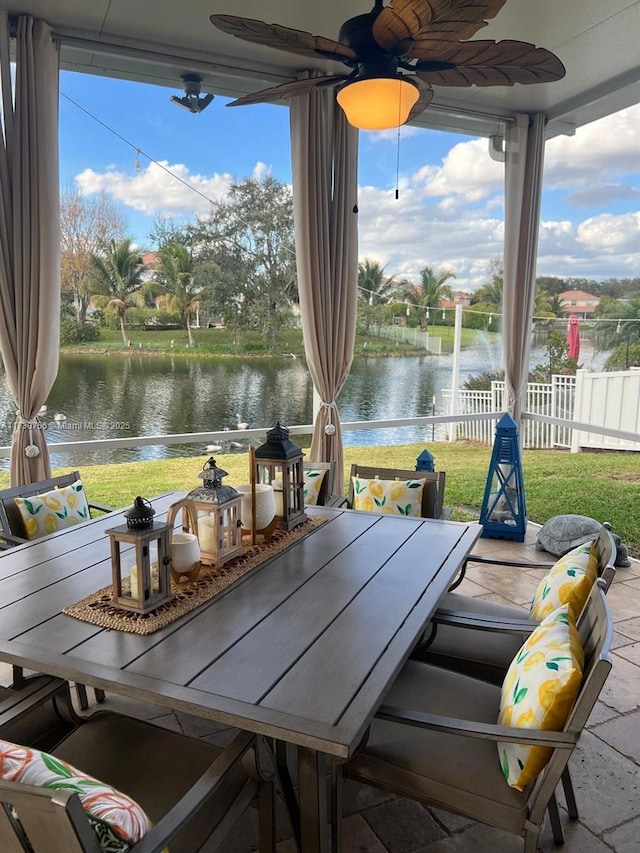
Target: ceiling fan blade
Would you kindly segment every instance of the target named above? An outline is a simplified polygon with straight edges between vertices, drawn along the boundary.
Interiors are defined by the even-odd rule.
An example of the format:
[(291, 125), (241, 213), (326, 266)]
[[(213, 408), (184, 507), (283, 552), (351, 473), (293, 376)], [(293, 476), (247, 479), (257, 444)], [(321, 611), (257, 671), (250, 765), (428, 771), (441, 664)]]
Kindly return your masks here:
[[(431, 19), (427, 27), (414, 38), (417, 44), (422, 43), (427, 50), (430, 43), (437, 45), (443, 42), (455, 42), (470, 38), (487, 25), (487, 20), (495, 17), (507, 0), (455, 0), (426, 0), (431, 8)], [(415, 53), (416, 45), (408, 53), (408, 58), (427, 58)]]
[[(524, 42), (509, 40), (499, 41), (479, 40), (457, 44), (449, 44), (430, 54), (429, 59), (421, 60), (414, 66), (420, 78), (433, 85), (468, 87), (474, 85), (482, 87), (493, 86), (509, 86), (515, 83), (530, 84), (555, 81), (565, 76), (565, 69), (559, 58), (549, 51)], [(442, 63), (451, 64), (452, 68), (442, 68)]]
[(407, 123), (414, 119), (424, 111), (430, 103), (433, 98), (434, 93), (430, 85), (418, 77), (413, 77), (412, 80), (417, 84), (419, 91), (419, 96), (418, 100), (411, 110), (407, 119)]
[(374, 20), (372, 27), (372, 34), (378, 45), (388, 52), (394, 55), (404, 55), (411, 42), (431, 21), (433, 16), (432, 5), (428, 0), (391, 0), (390, 6), (383, 8)]
[(230, 102), (226, 106), (242, 106), (252, 104), (284, 100), (304, 94), (314, 89), (337, 84), (346, 80), (348, 75), (337, 75), (298, 80), (283, 84), (256, 92)]
[(267, 24), (257, 20), (228, 15), (210, 15), (212, 25), (224, 32), (246, 41), (309, 57), (333, 58), (342, 62), (354, 60), (357, 54), (350, 48), (330, 39), (275, 24)]

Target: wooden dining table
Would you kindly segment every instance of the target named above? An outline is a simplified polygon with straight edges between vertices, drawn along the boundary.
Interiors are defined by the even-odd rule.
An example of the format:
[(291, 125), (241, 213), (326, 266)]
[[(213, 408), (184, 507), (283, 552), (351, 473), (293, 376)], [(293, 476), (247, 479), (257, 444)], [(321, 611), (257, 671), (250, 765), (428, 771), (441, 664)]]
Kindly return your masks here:
[[(120, 510), (6, 551), (0, 555), (0, 660), (5, 662), (213, 720), (264, 736), (275, 746), (281, 771), (286, 772), (285, 752), (297, 751), (298, 793), (296, 799), (289, 778), (283, 783), (303, 853), (322, 853), (340, 845), (337, 826), (332, 837), (327, 818), (328, 777), (334, 779), (333, 796), (339, 790), (340, 764), (353, 755), (386, 693), (481, 532), (476, 524), (374, 514), (313, 506), (307, 512), (327, 519), (306, 536), (253, 570), (204, 605), (154, 633), (145, 636), (102, 628), (63, 614), (62, 609), (112, 582), (107, 529), (125, 521)], [(151, 499), (159, 520), (183, 493), (170, 493)]]

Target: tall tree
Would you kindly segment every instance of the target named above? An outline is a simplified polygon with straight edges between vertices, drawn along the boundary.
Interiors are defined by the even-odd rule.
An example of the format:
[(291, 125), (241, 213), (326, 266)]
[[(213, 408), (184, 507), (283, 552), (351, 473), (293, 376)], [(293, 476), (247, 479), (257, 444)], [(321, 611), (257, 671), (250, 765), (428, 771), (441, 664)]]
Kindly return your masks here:
[(258, 329), (273, 343), (280, 327), (286, 323), (291, 308), (297, 301), (297, 293), (292, 199), (289, 187), (270, 176), (263, 179), (250, 178), (231, 186), (226, 200), (215, 205), (209, 218), (201, 220), (191, 230), (188, 237), (193, 250), (195, 279), (202, 282), (203, 294), (208, 306), (213, 294), (228, 325)]
[(424, 323), (428, 323), (428, 313), (430, 309), (434, 309), (441, 305), (442, 301), (453, 297), (451, 286), (447, 283), (450, 279), (455, 278), (455, 274), (449, 270), (443, 270), (436, 272), (431, 266), (425, 266), (420, 273), (421, 281), (417, 284), (409, 282), (403, 282), (399, 287), (399, 296), (411, 305), (425, 311), (425, 318), (422, 323), (424, 329)]
[(389, 276), (385, 274), (386, 265), (382, 267), (378, 261), (366, 258), (358, 264), (358, 295), (361, 300), (371, 305), (386, 304), (397, 289), (396, 274)]
[(504, 283), (502, 273), (493, 272), (490, 281), (481, 286), (475, 293), (472, 299), (472, 304), (482, 306), (486, 309), (501, 313), (502, 305)]
[(197, 288), (194, 281), (193, 259), (190, 251), (183, 245), (177, 242), (171, 242), (160, 248), (160, 263), (153, 276), (162, 286), (166, 295), (167, 304), (170, 310), (178, 314), (185, 320), (190, 348), (195, 346), (190, 321), (191, 315), (199, 310), (201, 293)]
[(100, 247), (113, 239), (118, 240), (123, 238), (127, 226), (126, 215), (104, 193), (88, 197), (83, 196), (77, 188), (63, 190), (60, 197), (61, 244), (61, 285), (63, 297), (71, 301), (78, 326), (84, 325), (91, 296), (89, 278), (91, 267), (91, 255), (99, 253)]
[(140, 252), (134, 248), (131, 238), (126, 238), (120, 241), (112, 240), (98, 253), (91, 253), (91, 287), (92, 295), (96, 295), (105, 306), (114, 310), (119, 320), (124, 345), (129, 346), (125, 325), (126, 308), (133, 306), (140, 306), (144, 301), (142, 289), (147, 268), (143, 263)]

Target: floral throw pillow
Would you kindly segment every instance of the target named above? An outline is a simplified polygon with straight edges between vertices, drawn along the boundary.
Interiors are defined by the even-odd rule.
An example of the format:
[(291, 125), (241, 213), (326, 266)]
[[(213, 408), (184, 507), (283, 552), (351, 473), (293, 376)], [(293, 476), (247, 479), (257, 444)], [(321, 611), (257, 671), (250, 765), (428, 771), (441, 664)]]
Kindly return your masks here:
[(318, 498), (327, 470), (320, 470), (304, 469), (304, 488), (303, 492), (304, 498), (304, 504), (309, 505), (317, 505)]
[(53, 756), (35, 749), (0, 740), (0, 778), (7, 781), (56, 790), (70, 791), (78, 794), (81, 804), (96, 835), (100, 849), (106, 853), (128, 853), (132, 845), (138, 842), (150, 828), (150, 822), (140, 806), (124, 794), (74, 768), (65, 762)]
[(597, 556), (595, 541), (581, 544), (559, 559), (540, 582), (531, 606), (530, 617), (536, 621), (540, 621), (560, 606), (568, 604), (575, 618), (578, 618), (585, 604), (597, 576)]
[[(513, 727), (554, 731), (562, 730), (580, 688), (584, 663), (583, 649), (569, 605), (564, 605), (545, 618), (527, 639), (510, 665), (503, 683), (498, 724)], [(498, 742), (497, 747), (503, 773), (509, 785), (520, 791), (535, 779), (548, 762), (552, 752), (550, 748), (513, 743)]]
[(353, 476), (352, 479), (354, 496), (353, 503), (353, 509), (386, 514), (393, 514), (420, 517), (424, 485), (424, 481), (419, 479), (400, 480), (366, 479)]
[(13, 498), (23, 520), (26, 533), (26, 538), (30, 540), (53, 533), (57, 530), (77, 524), (90, 518), (89, 509), (82, 482), (79, 478), (69, 486), (26, 498)]

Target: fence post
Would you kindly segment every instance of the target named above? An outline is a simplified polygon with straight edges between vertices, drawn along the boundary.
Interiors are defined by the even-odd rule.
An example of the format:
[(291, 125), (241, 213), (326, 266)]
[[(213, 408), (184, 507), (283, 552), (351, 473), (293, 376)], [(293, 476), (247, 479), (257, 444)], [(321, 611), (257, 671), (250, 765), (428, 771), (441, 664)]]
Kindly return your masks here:
[[(582, 420), (582, 410), (584, 390), (584, 379), (586, 371), (583, 369), (576, 370), (576, 378), (575, 393), (573, 413), (573, 420)], [(571, 429), (571, 452), (576, 453), (580, 452), (579, 437), (579, 431), (576, 429)]]

